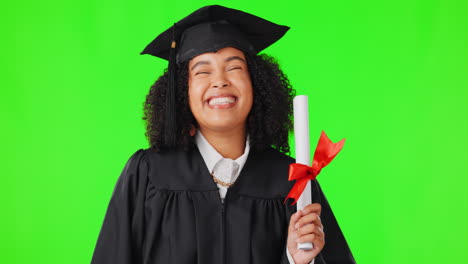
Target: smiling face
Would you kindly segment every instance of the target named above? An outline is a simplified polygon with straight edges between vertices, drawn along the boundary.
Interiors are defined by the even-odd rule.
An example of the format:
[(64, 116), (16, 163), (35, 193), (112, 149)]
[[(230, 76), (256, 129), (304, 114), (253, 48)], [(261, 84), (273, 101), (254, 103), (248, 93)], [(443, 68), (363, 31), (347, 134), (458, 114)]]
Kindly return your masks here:
[(252, 107), (253, 101), (253, 93), (251, 81), (245, 57), (243, 52), (234, 48), (229, 47), (221, 49), (216, 52), (202, 54), (195, 57), (189, 62), (189, 72), (188, 85), (189, 105), (201, 131), (215, 131), (219, 132), (228, 131), (244, 131), (246, 126), (246, 119)]

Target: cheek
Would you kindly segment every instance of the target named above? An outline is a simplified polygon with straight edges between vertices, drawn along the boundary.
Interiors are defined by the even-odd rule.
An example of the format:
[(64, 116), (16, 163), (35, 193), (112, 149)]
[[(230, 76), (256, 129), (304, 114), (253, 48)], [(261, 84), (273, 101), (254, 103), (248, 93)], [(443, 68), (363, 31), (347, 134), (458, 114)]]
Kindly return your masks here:
[(239, 83), (239, 87), (241, 87), (242, 91), (248, 102), (252, 103), (253, 101), (253, 89), (252, 84), (249, 77), (245, 78), (240, 80), (242, 81)]
[(230, 81), (238, 87), (243, 90), (244, 94), (245, 92), (245, 91), (249, 89), (250, 89), (251, 91), (252, 87), (250, 76), (247, 72), (235, 71), (230, 77)]
[(193, 107), (197, 100), (197, 97), (198, 99), (200, 93), (197, 85), (193, 80), (189, 80), (188, 85), (188, 99), (190, 107)]
[(190, 110), (196, 121), (198, 123), (200, 122), (200, 118), (203, 118), (204, 100), (203, 102), (204, 91), (203, 86), (199, 83), (195, 81), (189, 81), (188, 88), (188, 103)]
[(189, 88), (188, 97), (188, 105), (191, 112), (194, 117), (198, 116), (199, 111), (200, 107), (197, 103), (197, 101), (195, 95), (192, 93), (191, 92)]
[(244, 114), (248, 114), (252, 110), (253, 102), (254, 102), (253, 97), (253, 89), (250, 83), (251, 82), (244, 82), (241, 91), (243, 99), (242, 102), (242, 111)]

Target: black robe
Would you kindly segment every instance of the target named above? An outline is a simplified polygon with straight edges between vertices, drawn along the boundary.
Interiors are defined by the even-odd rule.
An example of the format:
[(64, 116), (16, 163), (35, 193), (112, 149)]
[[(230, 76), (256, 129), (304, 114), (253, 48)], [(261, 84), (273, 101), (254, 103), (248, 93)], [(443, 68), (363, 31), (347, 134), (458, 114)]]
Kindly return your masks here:
[[(139, 150), (132, 155), (119, 178), (112, 195), (92, 259), (92, 264), (132, 264), (175, 263), (179, 264), (192, 263), (206, 264), (239, 263), (245, 264), (288, 263), (286, 252), (287, 231), (290, 217), (296, 210), (296, 206), (290, 206), (291, 199), (283, 204), (284, 199), (293, 185), (288, 179), (288, 168), (293, 159), (273, 149), (260, 152), (251, 150), (244, 166), (234, 185), (228, 189), (225, 199), (221, 199), (218, 189), (212, 178), (198, 149), (189, 151), (157, 152), (151, 149)], [(355, 263), (352, 255), (327, 201), (317, 181), (312, 181), (313, 202), (321, 203), (322, 209), (321, 219), (324, 227), (326, 246), (316, 258), (315, 264), (330, 263)]]

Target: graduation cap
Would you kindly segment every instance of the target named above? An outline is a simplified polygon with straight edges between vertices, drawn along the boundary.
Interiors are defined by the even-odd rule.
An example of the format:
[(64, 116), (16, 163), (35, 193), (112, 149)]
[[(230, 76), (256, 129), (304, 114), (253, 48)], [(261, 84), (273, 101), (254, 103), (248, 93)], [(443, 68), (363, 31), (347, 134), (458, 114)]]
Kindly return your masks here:
[(171, 147), (175, 146), (176, 136), (176, 107), (175, 103), (176, 99), (176, 64), (188, 61), (198, 55), (209, 52), (215, 52), (220, 49), (227, 47), (237, 48), (245, 53), (254, 55), (266, 48), (281, 38), (289, 29), (289, 27), (276, 24), (264, 19), (242, 11), (217, 5), (212, 5), (200, 8), (179, 21), (156, 37), (152, 42), (148, 44), (140, 54), (149, 54), (169, 61), (168, 71), (169, 77), (169, 86), (166, 95), (164, 130), (164, 140), (167, 146)]

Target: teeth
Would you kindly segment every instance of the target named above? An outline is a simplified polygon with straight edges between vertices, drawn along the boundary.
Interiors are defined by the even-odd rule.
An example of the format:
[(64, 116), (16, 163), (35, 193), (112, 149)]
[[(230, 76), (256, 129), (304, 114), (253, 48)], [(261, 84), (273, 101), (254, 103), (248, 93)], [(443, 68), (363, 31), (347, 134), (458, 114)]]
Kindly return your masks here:
[(209, 105), (221, 105), (233, 103), (235, 102), (235, 98), (231, 97), (216, 97), (218, 98), (214, 98), (209, 101)]

